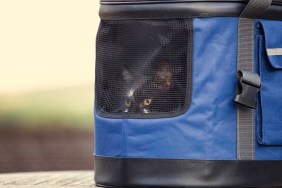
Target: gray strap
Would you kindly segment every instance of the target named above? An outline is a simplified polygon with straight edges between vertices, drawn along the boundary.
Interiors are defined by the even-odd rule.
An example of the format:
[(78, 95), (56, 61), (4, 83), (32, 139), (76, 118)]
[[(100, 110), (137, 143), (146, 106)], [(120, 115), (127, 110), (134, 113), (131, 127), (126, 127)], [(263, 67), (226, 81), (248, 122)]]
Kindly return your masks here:
[(262, 16), (271, 4), (272, 2), (272, 0), (249, 0), (249, 2), (246, 7), (243, 11), (240, 16), (240, 18), (245, 18), (254, 19), (254, 18)]
[[(254, 56), (254, 18), (259, 16), (263, 14), (271, 4), (273, 0), (250, 0), (248, 4), (240, 16), (239, 20), (238, 33), (238, 43), (237, 70), (245, 71), (249, 71), (253, 72)], [(254, 111), (241, 105), (237, 105), (237, 160), (254, 160)]]
[[(237, 159), (242, 160), (250, 160), (254, 158), (254, 116), (253, 109), (247, 108), (241, 105), (237, 105)], [(253, 71), (254, 53), (254, 43), (253, 39), (254, 35), (254, 20), (246, 18), (239, 18), (238, 37), (238, 44), (237, 71), (241, 70), (246, 71)]]

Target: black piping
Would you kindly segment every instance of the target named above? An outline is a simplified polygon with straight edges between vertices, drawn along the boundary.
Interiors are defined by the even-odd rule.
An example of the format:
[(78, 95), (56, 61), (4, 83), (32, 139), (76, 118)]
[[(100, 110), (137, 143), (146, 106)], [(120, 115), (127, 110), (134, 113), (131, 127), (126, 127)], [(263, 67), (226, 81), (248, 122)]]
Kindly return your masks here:
[[(142, 2), (136, 1), (136, 3), (129, 3), (125, 4), (115, 3), (106, 3), (101, 5), (99, 14), (102, 19), (118, 20), (129, 19), (157, 19), (180, 18), (203, 17), (238, 17), (244, 9), (246, 5), (246, 1), (188, 1), (169, 1), (171, 2), (163, 1), (150, 1)], [(270, 7), (260, 18), (273, 19), (282, 19), (282, 5), (282, 1), (280, 0), (272, 4)]]
[[(101, 4), (135, 4), (152, 3), (180, 3), (187, 2), (185, 3), (198, 2), (236, 2), (248, 4), (248, 0), (215, 0), (217, 1), (211, 0), (101, 0), (100, 3)], [(280, 5), (282, 4), (282, 0), (274, 0), (272, 4), (275, 5)]]

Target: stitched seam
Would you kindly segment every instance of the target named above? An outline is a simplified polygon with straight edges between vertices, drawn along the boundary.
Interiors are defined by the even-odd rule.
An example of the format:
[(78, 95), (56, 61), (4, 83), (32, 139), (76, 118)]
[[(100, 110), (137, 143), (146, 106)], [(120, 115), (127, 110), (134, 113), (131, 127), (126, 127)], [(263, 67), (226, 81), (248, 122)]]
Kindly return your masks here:
[(104, 160), (108, 161), (125, 160), (132, 162), (142, 162), (146, 161), (151, 162), (155, 161), (159, 162), (163, 162), (165, 163), (169, 161), (174, 161), (178, 163), (194, 163), (198, 164), (205, 163), (224, 163), (237, 164), (235, 165), (242, 163), (240, 164), (244, 163), (245, 166), (245, 163), (264, 163), (271, 162), (282, 163), (282, 161), (280, 160), (203, 160), (185, 159), (169, 159), (145, 158), (112, 158), (108, 157), (94, 156), (95, 158), (95, 160), (103, 161)]

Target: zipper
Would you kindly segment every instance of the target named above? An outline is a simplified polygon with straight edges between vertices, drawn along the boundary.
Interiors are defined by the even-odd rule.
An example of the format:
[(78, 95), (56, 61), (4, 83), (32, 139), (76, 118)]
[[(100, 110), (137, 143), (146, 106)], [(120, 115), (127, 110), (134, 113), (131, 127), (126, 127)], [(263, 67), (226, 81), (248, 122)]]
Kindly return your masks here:
[[(103, 4), (110, 4), (108, 5), (115, 4), (142, 4), (159, 3), (186, 3), (203, 2), (207, 2), (205, 3), (211, 2), (218, 3), (222, 2), (227, 3), (243, 3), (247, 4), (249, 2), (246, 0), (100, 0), (100, 3)], [(272, 4), (275, 5), (282, 5), (282, 0), (273, 0)]]

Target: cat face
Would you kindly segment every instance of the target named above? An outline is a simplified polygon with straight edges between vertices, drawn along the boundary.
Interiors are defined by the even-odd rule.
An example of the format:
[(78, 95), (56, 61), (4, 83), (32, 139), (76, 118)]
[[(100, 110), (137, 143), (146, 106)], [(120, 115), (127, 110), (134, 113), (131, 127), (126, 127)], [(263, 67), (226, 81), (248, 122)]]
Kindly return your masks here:
[(138, 104), (138, 97), (137, 97), (146, 82), (146, 80), (143, 75), (142, 79), (140, 79), (140, 76), (137, 76), (130, 71), (128, 66), (124, 66), (122, 70), (122, 75), (123, 83), (121, 102), (120, 106), (123, 112), (128, 113), (135, 113), (140, 112), (140, 110)]
[[(128, 113), (145, 113), (158, 112), (158, 106), (167, 105), (160, 100), (166, 95), (169, 94), (170, 89), (174, 86), (173, 80), (173, 76), (170, 64), (162, 60), (157, 66), (155, 72), (154, 70), (154, 75), (149, 76), (147, 75), (142, 75), (142, 80), (140, 76), (134, 76), (131, 72), (127, 66), (124, 66), (122, 72), (123, 83), (124, 87), (122, 96), (121, 101), (121, 107), (123, 112)], [(152, 104), (157, 104), (152, 108)], [(170, 98), (167, 95), (166, 98)]]
[(139, 104), (139, 108), (142, 113), (148, 113), (162, 111), (164, 110), (162, 110), (164, 106), (168, 106), (168, 103), (163, 99), (166, 98), (170, 98), (171, 92), (170, 93), (171, 90), (174, 86), (173, 79), (173, 75), (170, 64), (165, 61), (161, 61), (158, 65), (155, 71), (155, 73), (151, 80), (148, 82), (143, 91), (143, 95)]
[(171, 67), (167, 62), (163, 61), (158, 65), (154, 78), (154, 82), (158, 88), (159, 89), (164, 90), (168, 90), (173, 87), (172, 76), (173, 78), (172, 70), (171, 72)]

